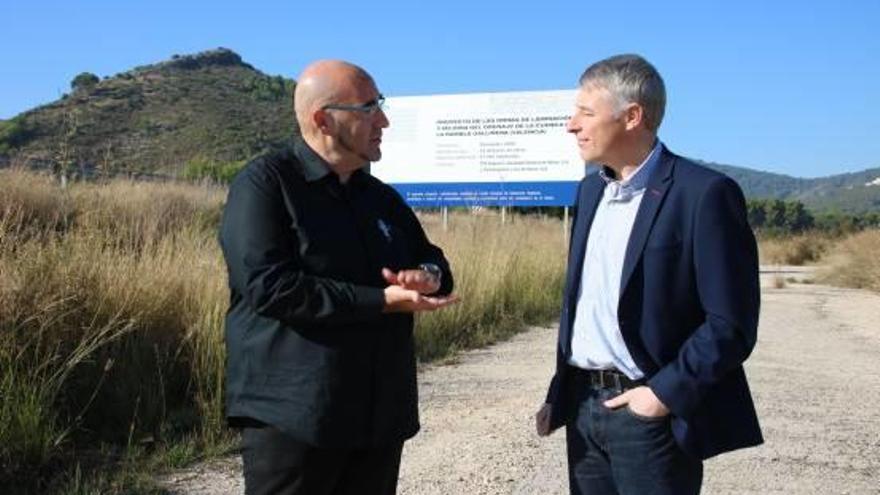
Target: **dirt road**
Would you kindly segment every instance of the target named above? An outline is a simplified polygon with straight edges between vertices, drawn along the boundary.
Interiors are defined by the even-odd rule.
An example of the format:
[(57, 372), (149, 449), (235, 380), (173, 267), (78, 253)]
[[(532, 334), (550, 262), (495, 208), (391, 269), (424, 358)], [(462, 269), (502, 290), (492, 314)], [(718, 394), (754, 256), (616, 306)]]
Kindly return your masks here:
[[(766, 438), (764, 446), (723, 455), (707, 462), (703, 494), (880, 495), (880, 297), (866, 292), (794, 283), (778, 290), (766, 279), (758, 345), (746, 366)], [(431, 366), (419, 375), (423, 431), (405, 446), (399, 493), (404, 495), (495, 494), (567, 494), (564, 458), (564, 438), (561, 431), (542, 441), (533, 434), (532, 415), (542, 400), (551, 372), (556, 330), (537, 327), (505, 343), (464, 354), (454, 364)], [(240, 467), (234, 458), (174, 475), (167, 483), (173, 494), (241, 494)]]

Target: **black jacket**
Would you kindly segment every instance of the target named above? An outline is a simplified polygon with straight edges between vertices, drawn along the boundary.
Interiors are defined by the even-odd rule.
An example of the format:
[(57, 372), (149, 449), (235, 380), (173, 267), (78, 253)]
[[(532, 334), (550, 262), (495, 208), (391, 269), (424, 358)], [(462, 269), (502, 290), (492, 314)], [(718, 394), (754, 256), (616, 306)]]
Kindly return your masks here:
[(403, 441), (419, 431), (412, 314), (382, 314), (385, 283), (380, 273), (383, 266), (396, 270), (416, 267), (421, 263), (436, 263), (443, 271), (441, 295), (452, 291), (452, 275), (441, 250), (429, 242), (414, 214), (393, 189), (360, 170), (343, 186), (324, 161), (301, 140), (291, 148), (267, 154), (250, 162), (232, 183), (223, 217), (220, 240), (227, 265), (231, 297), (226, 322), (227, 370), (227, 416), (233, 426), (245, 417), (269, 424), (310, 445), (334, 448), (360, 448)]

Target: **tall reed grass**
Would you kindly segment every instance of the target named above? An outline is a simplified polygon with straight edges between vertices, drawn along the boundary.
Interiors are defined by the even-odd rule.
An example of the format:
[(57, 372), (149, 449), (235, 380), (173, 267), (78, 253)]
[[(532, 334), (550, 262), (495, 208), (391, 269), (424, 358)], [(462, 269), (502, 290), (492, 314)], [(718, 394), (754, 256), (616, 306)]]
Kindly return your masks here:
[[(201, 377), (218, 375), (222, 369), (222, 346), (217, 345), (221, 328), (212, 315), (221, 310), (224, 299), (222, 269), (213, 235), (224, 192), (194, 187), (117, 182), (103, 185), (78, 185), (62, 191), (50, 179), (15, 170), (0, 171), (0, 281), (0, 399), (0, 484), (22, 492), (57, 488), (49, 472), (89, 457), (81, 454), (107, 445), (123, 452), (127, 447), (170, 440), (215, 421), (220, 403), (201, 382)], [(110, 453), (93, 460), (97, 466), (118, 455)]]
[[(224, 264), (215, 237), (225, 192), (214, 187), (117, 181), (101, 184), (76, 184), (61, 190), (50, 178), (19, 170), (0, 170), (0, 486), (14, 493), (110, 493), (131, 491), (131, 482), (105, 475), (109, 467), (127, 474), (130, 459), (142, 463), (150, 451), (165, 455), (164, 465), (175, 465), (230, 442), (223, 418), (223, 319), (228, 301)], [(443, 248), (452, 262), (462, 302), (446, 310), (419, 316), (416, 331), (419, 359), (428, 360), (505, 337), (529, 324), (556, 317), (563, 273), (562, 228), (558, 221), (519, 217), (502, 226), (497, 216), (454, 215), (445, 232), (437, 216), (421, 216), (431, 238)]]

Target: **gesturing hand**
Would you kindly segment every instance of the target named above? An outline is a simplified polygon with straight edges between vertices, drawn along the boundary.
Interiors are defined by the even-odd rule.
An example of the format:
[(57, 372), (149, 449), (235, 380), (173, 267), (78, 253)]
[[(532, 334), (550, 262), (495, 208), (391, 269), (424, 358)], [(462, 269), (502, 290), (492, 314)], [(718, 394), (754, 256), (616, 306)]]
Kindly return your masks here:
[(423, 270), (403, 270), (395, 272), (387, 268), (382, 268), (382, 276), (389, 285), (397, 285), (407, 289), (413, 290), (421, 294), (432, 294), (436, 292), (440, 289), (440, 279)]
[(390, 285), (384, 289), (385, 301), (385, 305), (382, 312), (412, 312), (431, 311), (445, 307), (458, 301), (457, 296), (452, 295), (441, 297), (424, 296), (415, 290), (403, 288), (399, 285)]

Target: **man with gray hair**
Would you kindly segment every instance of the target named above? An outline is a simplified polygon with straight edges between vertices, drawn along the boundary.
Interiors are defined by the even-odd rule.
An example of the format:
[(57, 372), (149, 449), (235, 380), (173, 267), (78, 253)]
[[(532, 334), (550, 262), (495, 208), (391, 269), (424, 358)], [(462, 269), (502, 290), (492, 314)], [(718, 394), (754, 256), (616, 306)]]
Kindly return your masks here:
[(296, 116), (302, 134), (291, 147), (266, 154), (251, 161), (232, 183), (222, 221), (220, 239), (229, 274), (230, 306), (226, 320), (227, 373), (226, 412), (230, 425), (241, 428), (245, 489), (247, 495), (391, 495), (395, 493), (403, 442), (419, 430), (412, 314), (442, 308), (454, 302), (452, 274), (442, 251), (429, 242), (416, 216), (393, 189), (366, 173), (363, 167), (381, 158), (382, 133), (390, 125), (382, 107), (384, 99), (371, 76), (360, 67), (338, 60), (322, 60), (309, 65), (299, 77), (294, 95)]
[(638, 55), (619, 55), (597, 62), (583, 73), (568, 131), (575, 135), (582, 159), (600, 166), (598, 173), (588, 174), (579, 186), (560, 321), (556, 370), (543, 406), (535, 416), (537, 432), (543, 437), (565, 424), (571, 493), (595, 495), (698, 495), (702, 481), (702, 460), (723, 452), (759, 444), (763, 441), (742, 364), (755, 346), (760, 301), (756, 242), (747, 221), (744, 197), (734, 180), (669, 152), (656, 136), (664, 114), (666, 100), (664, 82), (654, 67)]

